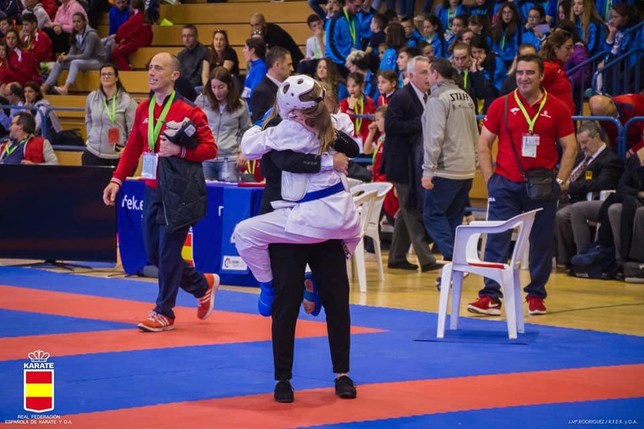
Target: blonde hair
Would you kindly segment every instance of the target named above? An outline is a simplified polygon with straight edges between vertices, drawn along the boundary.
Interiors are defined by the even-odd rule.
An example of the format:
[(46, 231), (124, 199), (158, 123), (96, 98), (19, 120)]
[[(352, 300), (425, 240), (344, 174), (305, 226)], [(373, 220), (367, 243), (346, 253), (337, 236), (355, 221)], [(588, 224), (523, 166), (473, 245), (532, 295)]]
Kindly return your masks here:
[[(335, 140), (335, 135), (330, 114), (323, 100), (325, 93), (324, 89), (317, 80), (311, 91), (300, 96), (300, 101), (313, 101), (320, 100), (315, 106), (305, 109), (300, 109), (305, 119), (305, 123), (310, 127), (317, 130), (320, 141), (320, 154), (326, 152), (333, 144)], [(278, 116), (277, 99), (273, 105), (273, 110), (263, 123), (262, 128), (265, 128), (272, 120)]]

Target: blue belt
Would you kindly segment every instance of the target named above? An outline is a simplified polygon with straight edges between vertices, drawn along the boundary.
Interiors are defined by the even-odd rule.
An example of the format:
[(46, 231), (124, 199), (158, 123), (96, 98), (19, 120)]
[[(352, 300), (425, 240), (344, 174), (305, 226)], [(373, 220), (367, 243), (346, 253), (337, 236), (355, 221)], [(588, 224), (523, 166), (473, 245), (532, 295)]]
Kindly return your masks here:
[(342, 182), (336, 184), (327, 188), (315, 191), (309, 192), (301, 199), (295, 202), (300, 203), (316, 200), (344, 191), (344, 186)]

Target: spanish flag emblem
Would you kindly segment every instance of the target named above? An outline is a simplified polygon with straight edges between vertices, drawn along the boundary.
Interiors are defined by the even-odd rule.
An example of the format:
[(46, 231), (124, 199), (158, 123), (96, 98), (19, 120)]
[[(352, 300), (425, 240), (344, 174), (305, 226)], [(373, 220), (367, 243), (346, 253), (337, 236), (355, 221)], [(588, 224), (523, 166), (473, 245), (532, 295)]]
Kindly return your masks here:
[(54, 370), (24, 370), (24, 410), (39, 413), (54, 410)]

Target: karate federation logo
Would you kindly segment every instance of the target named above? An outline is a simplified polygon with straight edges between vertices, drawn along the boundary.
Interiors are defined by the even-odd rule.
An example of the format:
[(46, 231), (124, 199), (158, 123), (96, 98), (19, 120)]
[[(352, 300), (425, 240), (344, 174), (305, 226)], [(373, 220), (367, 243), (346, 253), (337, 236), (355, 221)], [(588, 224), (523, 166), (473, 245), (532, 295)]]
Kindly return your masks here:
[(49, 362), (50, 354), (42, 350), (37, 350), (28, 353), (29, 363), (23, 363), (24, 373), (24, 410), (37, 413), (41, 413), (54, 410), (54, 364)]

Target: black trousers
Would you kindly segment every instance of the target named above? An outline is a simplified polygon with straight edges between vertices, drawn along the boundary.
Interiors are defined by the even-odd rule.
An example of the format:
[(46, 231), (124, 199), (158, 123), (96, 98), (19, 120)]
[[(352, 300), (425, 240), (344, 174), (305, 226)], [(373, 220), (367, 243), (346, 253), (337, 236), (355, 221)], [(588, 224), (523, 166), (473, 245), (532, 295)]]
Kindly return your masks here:
[(334, 374), (349, 372), (350, 336), (349, 284), (346, 269), (346, 260), (342, 243), (338, 240), (330, 240), (322, 243), (302, 245), (286, 244), (273, 244), (269, 246), (274, 287), (276, 292), (272, 317), (272, 338), (275, 380), (288, 380), (292, 378), (295, 332), (296, 325), (304, 290), (303, 282), (306, 264), (308, 263), (315, 279), (326, 314), (327, 331)]

